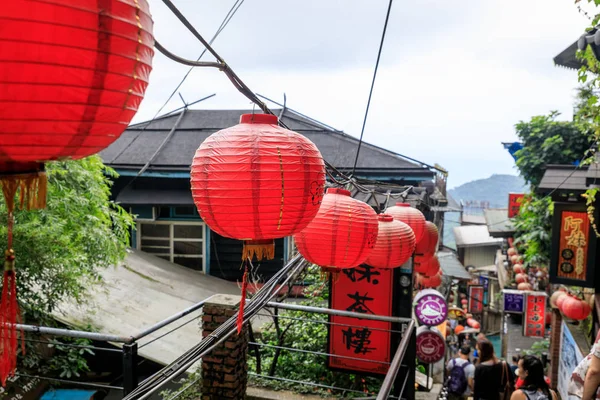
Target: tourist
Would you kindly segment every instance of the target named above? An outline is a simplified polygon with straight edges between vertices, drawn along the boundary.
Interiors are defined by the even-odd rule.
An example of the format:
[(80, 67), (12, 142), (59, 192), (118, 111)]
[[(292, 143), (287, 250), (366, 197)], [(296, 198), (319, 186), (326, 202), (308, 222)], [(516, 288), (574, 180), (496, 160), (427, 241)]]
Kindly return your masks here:
[(528, 355), (522, 358), (519, 362), (518, 375), (523, 382), (522, 386), (513, 393), (510, 400), (557, 400), (557, 396), (555, 392), (550, 389), (545, 377), (543, 365), (540, 359), (534, 356)]
[(517, 375), (517, 370), (519, 367), (519, 362), (521, 358), (521, 356), (519, 355), (514, 355), (512, 358), (512, 363), (514, 363), (510, 366), (511, 372), (515, 375)]
[(457, 357), (449, 361), (447, 365), (448, 379), (447, 389), (448, 387), (449, 400), (454, 400), (465, 399), (472, 394), (474, 380), (475, 366), (469, 361), (470, 350), (471, 350), (469, 346), (462, 346)]
[(492, 343), (489, 340), (485, 339), (477, 342), (477, 348), (479, 355), (479, 361), (476, 366), (474, 380), (474, 389), (473, 394), (474, 400), (500, 400), (500, 392), (505, 392), (511, 390), (514, 386), (514, 375), (510, 373), (510, 370), (506, 362), (497, 359)]

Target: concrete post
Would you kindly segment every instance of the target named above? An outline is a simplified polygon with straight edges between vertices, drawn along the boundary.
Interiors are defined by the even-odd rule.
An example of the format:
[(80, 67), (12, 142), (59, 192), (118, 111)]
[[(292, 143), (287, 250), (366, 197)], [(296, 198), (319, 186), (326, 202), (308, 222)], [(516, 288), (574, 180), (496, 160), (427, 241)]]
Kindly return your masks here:
[[(202, 359), (202, 400), (208, 400), (229, 399), (242, 400), (246, 398), (247, 377), (247, 361), (248, 333), (246, 325), (240, 335), (234, 334), (227, 340)], [(237, 312), (240, 296), (218, 294), (210, 297), (203, 307), (202, 328), (203, 337), (206, 337)]]

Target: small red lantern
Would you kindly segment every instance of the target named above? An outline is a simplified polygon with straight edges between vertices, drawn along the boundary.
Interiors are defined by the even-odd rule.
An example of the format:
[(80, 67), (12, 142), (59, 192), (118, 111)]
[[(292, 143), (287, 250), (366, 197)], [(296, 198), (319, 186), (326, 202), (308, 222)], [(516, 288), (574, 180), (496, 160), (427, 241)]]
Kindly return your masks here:
[(565, 295), (561, 296), (557, 296), (556, 301), (555, 299), (556, 308), (557, 308), (562, 311), (562, 307), (565, 300), (566, 301), (570, 296), (568, 293), (560, 291)]
[(46, 204), (46, 179), (43, 162), (82, 158), (99, 152), (119, 138), (137, 111), (147, 86), (154, 52), (153, 24), (146, 0), (130, 1), (114, 0), (94, 1), (90, 0), (35, 2), (24, 0), (12, 0), (3, 4), (0, 14), (0, 183), (7, 204), (8, 226), (8, 248), (5, 253), (5, 260), (0, 337), (0, 381), (5, 385), (7, 377), (13, 375), (16, 367), (17, 335), (15, 324), (19, 313), (16, 297), (15, 253), (11, 247), (14, 204), (17, 190), (20, 194), (22, 207), (28, 209), (44, 208)]
[(462, 299), (461, 302), (462, 305), (466, 305), (468, 304), (468, 300), (466, 299)]
[(465, 293), (459, 293), (459, 296), (462, 300), (462, 298), (466, 298), (467, 297)]
[(379, 227), (374, 247), (365, 263), (373, 267), (386, 269), (399, 267), (407, 261), (413, 254), (415, 247), (415, 235), (408, 225), (400, 221), (395, 220), (391, 215), (383, 214), (378, 215)]
[(524, 270), (522, 264), (515, 264), (513, 267), (513, 269), (514, 273), (519, 274), (525, 273), (524, 272)]
[(512, 264), (521, 264), (522, 262), (522, 258), (518, 255), (514, 255), (510, 257), (510, 259)]
[(462, 325), (457, 325), (454, 329), (455, 334), (457, 335), (461, 333), (463, 330), (464, 332), (465, 327)]
[(468, 318), (466, 322), (468, 326), (469, 326), (474, 329), (480, 329), (480, 323), (476, 320), (472, 318)]
[(415, 256), (430, 256), (434, 255), (437, 250), (439, 238), (439, 232), (437, 226), (431, 222), (427, 221), (425, 224), (425, 230), (422, 238), (417, 244), (415, 251)]
[(300, 232), (293, 236), (299, 252), (310, 262), (334, 271), (347, 268), (352, 268), (364, 263), (374, 246), (378, 230), (377, 215), (373, 208), (365, 203), (350, 197), (350, 191), (343, 189), (329, 188), (324, 196), (319, 211), (314, 219)]
[(414, 267), (415, 272), (428, 276), (432, 276), (437, 274), (440, 270), (440, 264), (439, 259), (435, 256), (430, 257), (422, 256), (415, 256)]
[(434, 276), (429, 277), (419, 274), (417, 276), (417, 281), (419, 285), (425, 288), (436, 288), (440, 286), (442, 282), (442, 280), (440, 274), (432, 275)]
[(405, 223), (410, 226), (414, 233), (416, 242), (417, 244), (422, 239), (425, 229), (426, 220), (423, 214), (417, 209), (410, 206), (410, 204), (401, 202), (397, 202), (395, 206), (389, 207), (385, 210), (385, 214), (393, 215), (394, 219)]
[(507, 254), (510, 258), (511, 257), (517, 254), (517, 252), (515, 248), (511, 247), (507, 250)]
[(589, 315), (591, 311), (591, 308), (588, 303), (582, 300), (571, 295), (567, 295), (566, 299), (562, 303), (561, 311), (564, 315), (568, 319), (580, 321), (586, 319)]
[(564, 291), (558, 290), (551, 295), (550, 300), (550, 304), (552, 308), (559, 308), (558, 305), (558, 301), (560, 297), (565, 296), (568, 294)]
[(194, 200), (202, 218), (211, 229), (222, 236), (245, 241), (243, 260), (254, 257), (272, 259), (274, 255), (273, 239), (289, 236), (299, 232), (306, 227), (317, 214), (322, 199), (325, 180), (324, 162), (318, 148), (306, 137), (278, 126), (278, 119), (275, 115), (259, 114), (246, 114), (241, 116), (240, 124), (217, 132), (208, 137), (197, 150), (191, 168), (191, 187)]
[(527, 275), (523, 273), (520, 273), (515, 276), (515, 280), (517, 284), (528, 282), (528, 277)]
[(518, 284), (517, 289), (523, 291), (531, 291), (532, 289), (532, 288), (531, 284), (523, 282)]

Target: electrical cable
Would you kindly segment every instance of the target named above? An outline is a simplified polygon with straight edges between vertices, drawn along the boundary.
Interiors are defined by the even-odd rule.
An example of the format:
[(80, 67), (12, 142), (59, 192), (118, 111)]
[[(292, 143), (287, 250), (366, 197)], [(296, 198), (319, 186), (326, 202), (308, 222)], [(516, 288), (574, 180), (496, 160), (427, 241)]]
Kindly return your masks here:
[(389, 0), (389, 3), (385, 20), (380, 44), (376, 62), (369, 94), (367, 103), (363, 122), (360, 136), (355, 159), (354, 164), (352, 171), (353, 176), (356, 168), (361, 148), (364, 132), (366, 125), (368, 115), (373, 92), (376, 79), (381, 56), (388, 25), (390, 15), (393, 2), (393, 0)]

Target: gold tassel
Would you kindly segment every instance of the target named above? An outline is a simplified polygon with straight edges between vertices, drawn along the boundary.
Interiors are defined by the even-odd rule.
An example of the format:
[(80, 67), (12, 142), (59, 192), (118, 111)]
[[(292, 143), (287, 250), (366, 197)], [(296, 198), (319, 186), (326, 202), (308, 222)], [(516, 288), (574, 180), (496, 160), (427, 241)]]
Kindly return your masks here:
[(258, 261), (265, 259), (269, 260), (274, 259), (275, 249), (275, 245), (274, 240), (256, 240), (252, 241), (244, 241), (243, 251), (242, 256), (242, 260), (254, 259), (255, 256)]
[(15, 206), (15, 198), (18, 190), (19, 198), (19, 205), (21, 209), (31, 210), (36, 209), (42, 209), (46, 207), (47, 187), (47, 177), (45, 172), (41, 171), (39, 172), (20, 174), (15, 174), (0, 176), (0, 183), (7, 206), (7, 210), (14, 210)]

